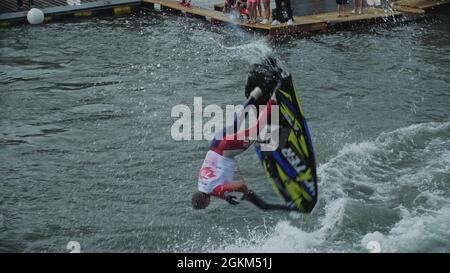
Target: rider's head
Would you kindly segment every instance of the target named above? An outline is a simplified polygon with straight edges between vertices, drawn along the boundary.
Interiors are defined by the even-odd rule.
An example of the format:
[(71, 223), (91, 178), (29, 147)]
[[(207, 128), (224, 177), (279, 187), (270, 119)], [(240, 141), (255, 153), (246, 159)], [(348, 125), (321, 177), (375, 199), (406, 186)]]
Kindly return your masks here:
[(209, 205), (210, 201), (210, 195), (202, 192), (195, 192), (192, 196), (192, 205), (194, 209), (204, 209)]

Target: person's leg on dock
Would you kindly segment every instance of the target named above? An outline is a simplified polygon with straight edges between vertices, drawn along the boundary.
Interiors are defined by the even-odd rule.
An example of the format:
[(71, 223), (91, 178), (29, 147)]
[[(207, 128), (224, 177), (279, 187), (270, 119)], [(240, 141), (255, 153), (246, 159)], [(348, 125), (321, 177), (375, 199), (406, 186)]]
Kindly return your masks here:
[(275, 10), (275, 14), (273, 14), (273, 18), (272, 25), (276, 25), (280, 24), (280, 22), (282, 14), (281, 4), (281, 0), (275, 0), (276, 9)]
[(270, 0), (263, 0), (264, 10), (264, 14), (262, 24), (266, 24), (270, 22)]
[(285, 4), (285, 6), (288, 16), (288, 18), (293, 20), (293, 13), (291, 5), (291, 0), (283, 0)]
[(338, 17), (347, 17), (347, 15), (345, 15), (345, 4), (349, 2), (346, 0), (336, 0), (338, 15)]
[(340, 1), (338, 0), (336, 0), (337, 7), (338, 17), (340, 17), (340, 3), (339, 5)]
[(252, 8), (253, 5), (251, 1), (252, 0), (248, 0), (247, 3), (248, 20), (249, 23), (251, 23), (253, 17), (253, 13)]
[(249, 23), (252, 24), (256, 23), (256, 14), (257, 12), (256, 7), (257, 1), (255, 0), (249, 0), (247, 1), (249, 17), (250, 17)]
[(343, 0), (341, 5), (342, 9), (342, 15), (340, 16), (345, 17), (348, 15), (345, 14), (345, 10), (346, 0)]
[(293, 26), (293, 12), (291, 6), (291, 0), (284, 0), (286, 11), (287, 9), (288, 18), (289, 18), (287, 22), (287, 25), (291, 26), (292, 24)]
[(249, 0), (247, 2), (247, 6), (248, 18), (247, 22), (251, 23), (252, 17), (252, 2), (251, 4)]
[(23, 0), (17, 0), (17, 10), (21, 10), (23, 7)]
[(358, 4), (359, 7), (358, 14), (363, 14), (363, 0), (355, 0), (357, 1), (359, 5)]
[(261, 2), (260, 0), (257, 0), (256, 7), (257, 12), (257, 16), (255, 17), (258, 17), (258, 13), (260, 17), (263, 17), (262, 13)]
[(343, 2), (339, 0), (336, 2), (340, 2), (337, 4), (338, 16), (338, 17), (342, 17), (343, 16), (342, 13), (342, 9), (344, 5), (340, 3), (342, 3)]
[(256, 23), (257, 13), (257, 0), (254, 0), (252, 4), (253, 5), (252, 8), (252, 23), (254, 24)]

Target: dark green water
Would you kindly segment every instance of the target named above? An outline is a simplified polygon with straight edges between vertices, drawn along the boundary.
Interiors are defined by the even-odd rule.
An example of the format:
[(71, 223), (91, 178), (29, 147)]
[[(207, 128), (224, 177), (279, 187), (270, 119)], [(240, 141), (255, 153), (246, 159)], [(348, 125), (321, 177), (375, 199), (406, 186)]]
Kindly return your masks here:
[[(257, 251), (307, 252), (326, 251), (366, 252), (368, 242), (377, 241), (385, 252), (450, 252), (450, 16), (438, 16), (431, 20), (388, 28), (377, 27), (357, 32), (341, 32), (298, 39), (275, 45), (259, 36), (210, 26), (197, 20), (151, 14), (123, 18), (100, 18), (77, 22), (55, 23), (37, 27), (26, 26), (0, 30), (0, 251), (67, 252), (66, 246), (69, 241), (78, 241), (85, 252)], [(170, 117), (171, 108), (178, 104), (193, 105), (193, 96), (202, 96), (204, 104), (239, 104), (244, 100), (243, 89), (248, 64), (257, 61), (261, 52), (272, 52), (281, 59), (293, 76), (312, 132), (319, 168), (319, 204), (309, 218), (287, 213), (261, 212), (246, 202), (234, 207), (215, 199), (206, 211), (192, 211), (189, 197), (196, 189), (198, 171), (208, 147), (208, 141), (173, 142), (169, 133), (174, 119)], [(270, 201), (278, 201), (265, 177), (254, 153), (251, 149), (239, 158), (239, 165), (250, 187)]]

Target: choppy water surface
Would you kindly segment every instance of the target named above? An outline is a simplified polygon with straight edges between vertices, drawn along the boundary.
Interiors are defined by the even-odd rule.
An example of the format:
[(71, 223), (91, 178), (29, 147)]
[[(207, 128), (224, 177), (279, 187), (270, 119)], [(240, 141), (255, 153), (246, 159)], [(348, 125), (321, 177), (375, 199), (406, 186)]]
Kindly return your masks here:
[[(149, 14), (122, 18), (100, 18), (76, 22), (54, 23), (38, 27), (24, 26), (0, 30), (0, 251), (65, 252), (68, 241), (80, 241), (82, 251), (273, 251), (296, 252), (337, 251), (364, 252), (369, 241), (378, 241), (382, 251), (407, 252), (450, 252), (450, 230), (450, 17), (438, 16), (434, 19), (390, 28), (376, 27), (363, 31), (318, 35), (277, 44), (266, 41), (260, 36), (229, 29), (215, 28), (195, 19)], [(246, 202), (234, 207), (215, 199), (206, 211), (193, 211), (190, 205), (190, 195), (196, 188), (197, 173), (208, 147), (208, 141), (175, 142), (170, 138), (171, 108), (178, 104), (193, 105), (193, 96), (202, 96), (204, 104), (237, 104), (242, 102), (246, 68), (263, 52), (272, 52), (278, 56), (293, 75), (312, 133), (319, 165), (320, 201), (313, 214), (307, 218), (294, 214), (260, 211)], [(239, 166), (251, 187), (269, 201), (278, 201), (266, 179), (252, 149), (239, 158)]]

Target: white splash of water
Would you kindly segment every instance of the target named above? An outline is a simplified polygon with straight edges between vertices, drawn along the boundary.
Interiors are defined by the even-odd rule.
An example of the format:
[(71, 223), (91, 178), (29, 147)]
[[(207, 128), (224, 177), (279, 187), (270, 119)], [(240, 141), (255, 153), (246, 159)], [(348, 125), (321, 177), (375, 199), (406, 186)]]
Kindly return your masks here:
[[(420, 188), (421, 184), (429, 182), (423, 172), (436, 176), (448, 173), (450, 157), (449, 145), (450, 139), (450, 122), (446, 123), (423, 123), (380, 134), (375, 140), (345, 145), (330, 161), (319, 166), (318, 171), (321, 180), (319, 202), (311, 217), (320, 217), (314, 226), (299, 223), (299, 217), (289, 217), (280, 221), (264, 232), (255, 232), (246, 238), (241, 237), (229, 243), (223, 243), (209, 246), (204, 250), (214, 252), (333, 252), (344, 251), (391, 252), (414, 251), (448, 251), (450, 239), (450, 204), (445, 187), (429, 187), (418, 194), (416, 207), (408, 208), (399, 203), (397, 208), (387, 209), (398, 215), (400, 219), (393, 223), (390, 231), (386, 232), (386, 228), (358, 234), (358, 228), (352, 227), (355, 234), (346, 241), (339, 237), (339, 232), (349, 228), (344, 220), (359, 215), (346, 213), (346, 207), (351, 200), (354, 204), (355, 199), (345, 191), (343, 184), (364, 185), (374, 190), (373, 196), (357, 201), (363, 205), (370, 200), (380, 203), (391, 200), (392, 195), (396, 193), (404, 183), (409, 183)], [(422, 169), (414, 169), (409, 178), (400, 176), (393, 181), (376, 181), (385, 176), (394, 176), (402, 171), (411, 172), (409, 166), (402, 169), (390, 168), (388, 164), (397, 164), (403, 160), (414, 158), (424, 153), (425, 158)], [(379, 169), (377, 165), (385, 166), (385, 169)], [(407, 154), (402, 154), (397, 150), (402, 150)], [(412, 179), (416, 174), (418, 179)]]
[(249, 238), (240, 238), (235, 242), (210, 249), (211, 252), (318, 252), (323, 251), (322, 245), (326, 242), (327, 236), (331, 233), (335, 226), (339, 224), (345, 211), (344, 209), (346, 200), (342, 198), (333, 201), (327, 204), (325, 210), (325, 216), (321, 219), (319, 228), (310, 232), (306, 231), (299, 227), (295, 226), (291, 220), (283, 220), (277, 223), (274, 228), (268, 230), (263, 234), (254, 234)]
[(260, 63), (268, 57), (273, 55), (273, 52), (266, 39), (263, 38), (258, 40), (248, 43), (236, 46), (232, 46), (228, 47), (221, 44), (221, 48), (230, 51), (231, 56), (236, 59), (244, 60), (246, 62), (250, 64), (256, 63)]
[(400, 208), (401, 220), (394, 225), (389, 232), (384, 234), (378, 231), (371, 232), (363, 236), (361, 243), (364, 247), (370, 241), (375, 241), (379, 243), (381, 252), (448, 252), (450, 248), (449, 244), (450, 240), (450, 234), (448, 230), (450, 226), (450, 205), (448, 202), (446, 206), (436, 211), (422, 213), (404, 208)]

